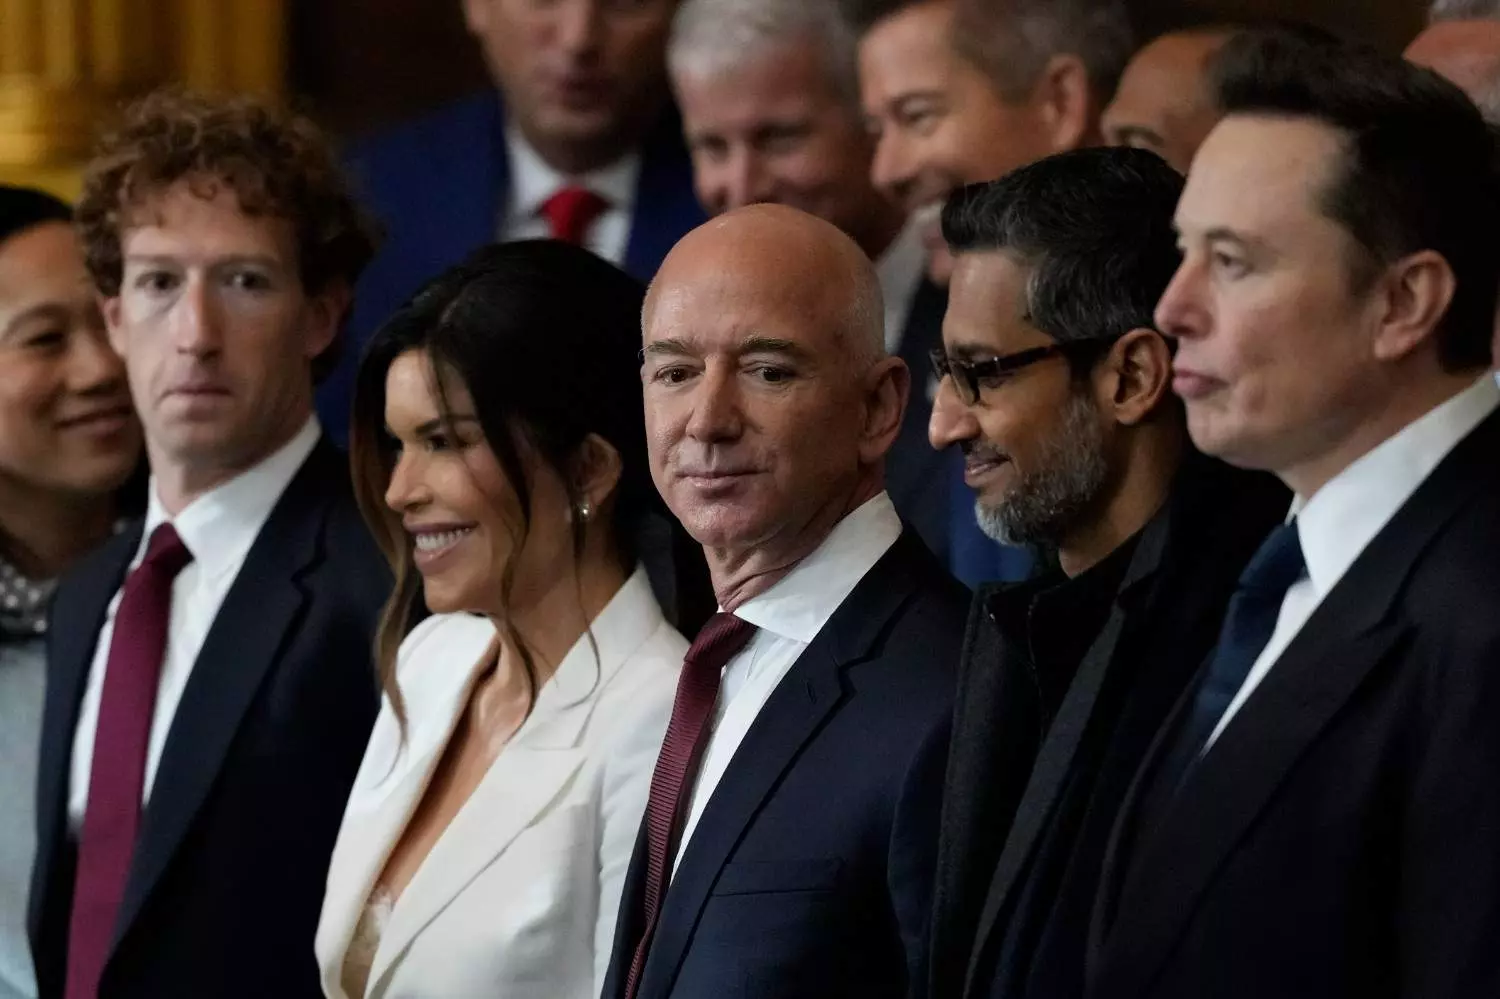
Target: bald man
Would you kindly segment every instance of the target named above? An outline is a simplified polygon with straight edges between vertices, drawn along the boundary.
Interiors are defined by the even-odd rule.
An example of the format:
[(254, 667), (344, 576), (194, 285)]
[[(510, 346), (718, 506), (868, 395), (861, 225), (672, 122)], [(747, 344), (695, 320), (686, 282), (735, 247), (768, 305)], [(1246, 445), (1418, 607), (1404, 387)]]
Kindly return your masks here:
[(759, 205), (730, 212), (687, 235), (669, 255), (650, 290), (644, 315), (645, 410), (653, 478), (669, 507), (704, 549), (721, 610), (690, 650), (622, 900), (605, 999), (735, 996), (900, 999), (921, 981), (941, 791), (966, 596), (896, 515), (883, 486), (883, 461), (900, 425), (911, 376), (902, 361), (885, 354), (879, 284), (867, 256), (839, 228), (789, 207)]
[(1227, 26), (1200, 28), (1164, 34), (1140, 49), (1126, 67), (1114, 98), (1103, 114), (1102, 125), (1108, 145), (1140, 147), (1155, 152), (1185, 175), (1198, 147), (1220, 117), (1208, 75), (1212, 59), (1236, 30)]
[(1430, 10), (1428, 27), (1414, 39), (1405, 52), (1407, 60), (1431, 69), (1448, 79), (1466, 92), (1492, 125), (1500, 125), (1500, 0), (1438, 0)]

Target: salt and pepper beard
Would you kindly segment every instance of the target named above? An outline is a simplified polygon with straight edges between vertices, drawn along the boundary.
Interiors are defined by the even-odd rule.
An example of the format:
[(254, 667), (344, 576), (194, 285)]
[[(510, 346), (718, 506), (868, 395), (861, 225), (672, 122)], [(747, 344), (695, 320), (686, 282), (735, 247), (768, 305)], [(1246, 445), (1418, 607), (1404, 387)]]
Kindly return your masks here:
[(1092, 505), (1104, 488), (1108, 474), (1103, 433), (1096, 404), (1084, 391), (1071, 392), (1057, 429), (1038, 456), (1035, 471), (1020, 476), (994, 506), (976, 499), (975, 510), (979, 527), (990, 538), (1002, 544), (1055, 547), (1078, 516)]

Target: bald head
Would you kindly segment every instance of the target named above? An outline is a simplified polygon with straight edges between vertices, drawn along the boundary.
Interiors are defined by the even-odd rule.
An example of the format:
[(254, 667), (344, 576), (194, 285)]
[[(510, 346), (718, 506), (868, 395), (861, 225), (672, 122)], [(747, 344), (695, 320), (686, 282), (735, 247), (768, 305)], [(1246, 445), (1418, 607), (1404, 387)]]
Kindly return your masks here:
[(645, 411), (653, 479), (671, 510), (707, 551), (720, 603), (727, 607), (813, 551), (844, 516), (882, 490), (884, 456), (898, 433), (910, 379), (903, 361), (884, 355), (881, 295), (873, 265), (852, 239), (830, 223), (786, 206), (758, 205), (730, 211), (687, 234), (665, 259), (648, 293), (643, 314)]
[(699, 286), (715, 286), (724, 294), (781, 302), (819, 320), (818, 325), (838, 338), (840, 348), (860, 369), (884, 357), (883, 304), (878, 276), (867, 255), (839, 228), (810, 214), (781, 205), (758, 204), (730, 211), (698, 227), (682, 239), (666, 257), (651, 285), (645, 302), (644, 319), (648, 331), (657, 308), (680, 308)]
[(1430, 68), (1464, 90), (1479, 107), (1487, 121), (1500, 126), (1500, 20), (1489, 19), (1435, 21), (1414, 39), (1405, 52), (1406, 58), (1413, 63)]
[(1145, 46), (1129, 61), (1114, 98), (1103, 115), (1103, 129), (1108, 145), (1141, 147), (1158, 153), (1181, 173), (1186, 173), (1198, 147), (1220, 117), (1208, 73), (1213, 58), (1235, 31), (1227, 26), (1164, 34)]

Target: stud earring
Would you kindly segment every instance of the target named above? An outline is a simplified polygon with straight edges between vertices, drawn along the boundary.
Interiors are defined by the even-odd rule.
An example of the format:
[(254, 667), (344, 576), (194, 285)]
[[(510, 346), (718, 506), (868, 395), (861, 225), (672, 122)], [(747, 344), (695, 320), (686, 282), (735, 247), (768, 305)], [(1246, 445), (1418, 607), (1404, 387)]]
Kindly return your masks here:
[(576, 507), (576, 513), (580, 522), (587, 523), (592, 515), (592, 508), (590, 503), (586, 500), (581, 500)]

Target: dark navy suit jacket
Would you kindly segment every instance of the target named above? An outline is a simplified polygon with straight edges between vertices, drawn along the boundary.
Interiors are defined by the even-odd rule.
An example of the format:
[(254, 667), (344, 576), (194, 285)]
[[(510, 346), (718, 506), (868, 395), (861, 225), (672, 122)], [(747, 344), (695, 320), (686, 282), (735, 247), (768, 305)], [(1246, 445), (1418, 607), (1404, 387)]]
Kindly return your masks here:
[[(758, 715), (702, 813), (666, 894), (637, 995), (642, 999), (755, 997), (759, 999), (901, 999), (922, 977), (939, 809), (966, 595), (908, 530), (860, 582), (786, 675)], [(639, 922), (644, 879), (644, 840), (638, 840), (625, 886), (604, 999), (621, 998)]]
[[(381, 251), (360, 279), (340, 363), (319, 389), (318, 409), (325, 432), (338, 443), (345, 442), (357, 362), (370, 335), (427, 280), (460, 261), (472, 251), (495, 240), (509, 181), (509, 165), (504, 134), (504, 110), (496, 92), (474, 96), (363, 142), (353, 150), (349, 160), (358, 193), (386, 231)], [(680, 121), (674, 111), (666, 115), (644, 143), (633, 218), (623, 268), (641, 280), (649, 280), (670, 248), (705, 217), (694, 193), (690, 161), (682, 140)]]
[[(347, 800), (379, 705), (370, 645), (391, 577), (356, 508), (344, 457), (321, 441), (290, 483), (257, 537), (210, 627), (170, 729), (142, 821), (111, 950), (98, 991), (100, 999), (212, 998), (222, 999), (317, 999), (322, 995), (313, 947), (329, 861)], [(142, 538), (139, 521), (64, 577), (50, 613), (49, 664), (37, 792), (38, 841), (31, 893), (29, 930), (41, 997), (63, 996), (77, 848), (66, 818), (72, 745), (102, 622)]]

